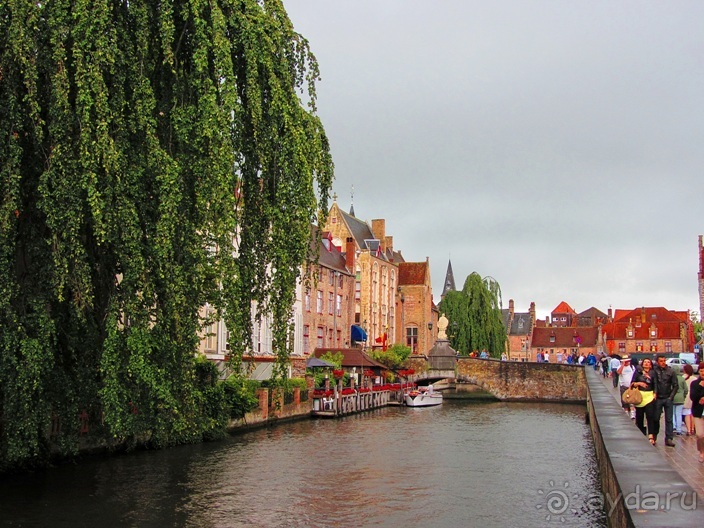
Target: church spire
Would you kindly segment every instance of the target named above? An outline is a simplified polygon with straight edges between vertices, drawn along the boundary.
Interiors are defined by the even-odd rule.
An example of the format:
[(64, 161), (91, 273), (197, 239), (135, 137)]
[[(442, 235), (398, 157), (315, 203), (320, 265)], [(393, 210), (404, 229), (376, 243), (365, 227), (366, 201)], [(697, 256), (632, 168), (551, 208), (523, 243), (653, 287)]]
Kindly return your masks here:
[(354, 209), (353, 205), (354, 193), (354, 187), (352, 184), (351, 189), (351, 201), (350, 210), (349, 212), (350, 216), (355, 217)]
[(452, 268), (450, 259), (448, 261), (448, 265), (443, 290), (441, 296), (441, 300), (445, 296), (447, 292), (452, 291), (456, 291), (455, 282)]

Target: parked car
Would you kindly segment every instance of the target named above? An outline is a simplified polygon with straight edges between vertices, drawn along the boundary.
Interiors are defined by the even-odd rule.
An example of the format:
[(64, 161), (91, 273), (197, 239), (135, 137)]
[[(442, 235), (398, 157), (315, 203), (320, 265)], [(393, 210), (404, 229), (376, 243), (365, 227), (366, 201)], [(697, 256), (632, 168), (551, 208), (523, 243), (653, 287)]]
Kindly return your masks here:
[(688, 364), (692, 366), (694, 372), (698, 372), (698, 364), (693, 363), (687, 360), (680, 358), (666, 358), (666, 364), (674, 369), (678, 371), (682, 371), (682, 367), (686, 364)]

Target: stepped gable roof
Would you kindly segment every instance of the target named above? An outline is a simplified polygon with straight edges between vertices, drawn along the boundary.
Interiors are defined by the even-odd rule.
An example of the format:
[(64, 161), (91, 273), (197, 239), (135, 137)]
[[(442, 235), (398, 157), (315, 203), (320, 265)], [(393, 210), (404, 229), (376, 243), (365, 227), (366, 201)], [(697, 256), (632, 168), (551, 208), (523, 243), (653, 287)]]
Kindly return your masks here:
[(566, 302), (562, 301), (557, 307), (553, 309), (552, 313), (562, 313), (575, 314), (576, 316), (576, 313)]
[(312, 356), (319, 358), (329, 352), (334, 354), (338, 353), (342, 353), (343, 357), (341, 364), (342, 368), (350, 368), (354, 367), (363, 368), (372, 368), (374, 367), (388, 370), (388, 367), (374, 360), (370, 357), (360, 348), (315, 348)]
[(428, 266), (427, 262), (404, 262), (399, 263), (398, 272), (398, 286), (415, 285), (424, 285), (426, 280)]
[(579, 328), (569, 327), (539, 327), (537, 324), (533, 331), (531, 345), (532, 347), (553, 348), (565, 348), (569, 349), (577, 347), (577, 339), (580, 347), (592, 347), (596, 346), (598, 335), (598, 329), (594, 327), (583, 327)]
[(531, 317), (529, 312), (514, 312), (514, 316), (509, 329), (509, 335), (527, 335), (531, 333)]

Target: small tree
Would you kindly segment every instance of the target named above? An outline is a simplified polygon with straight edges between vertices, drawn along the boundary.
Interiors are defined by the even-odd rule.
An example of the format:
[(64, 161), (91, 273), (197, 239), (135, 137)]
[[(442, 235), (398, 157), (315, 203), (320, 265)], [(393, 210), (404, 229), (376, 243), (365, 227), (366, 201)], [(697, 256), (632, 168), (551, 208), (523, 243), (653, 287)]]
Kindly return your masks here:
[(401, 344), (394, 344), (385, 351), (377, 350), (379, 351), (373, 351), (370, 355), (374, 360), (386, 366), (390, 369), (395, 370), (401, 367), (411, 354), (411, 348)]

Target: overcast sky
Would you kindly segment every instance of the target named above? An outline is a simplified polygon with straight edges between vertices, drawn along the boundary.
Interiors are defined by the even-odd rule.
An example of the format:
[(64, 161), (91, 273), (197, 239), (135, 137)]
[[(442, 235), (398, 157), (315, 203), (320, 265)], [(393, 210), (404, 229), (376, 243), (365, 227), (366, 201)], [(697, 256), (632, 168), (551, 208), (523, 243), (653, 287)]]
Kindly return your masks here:
[(471, 272), (494, 277), (502, 287), (504, 308), (514, 298), (516, 311), (526, 311), (533, 300), (542, 319), (563, 300), (579, 313), (593, 306), (601, 310), (656, 306), (698, 312), (698, 235), (704, 233), (701, 213), (704, 182), (704, 1), (650, 1), (283, 0), (296, 30), (308, 39), (320, 66), (322, 80), (318, 84), (318, 111), (330, 140), (336, 176), (333, 188), (343, 209), (349, 210), (353, 185), (355, 214), (362, 220), (385, 218), (387, 233), (408, 262), (430, 259), (435, 302), (439, 302), (448, 262), (451, 258), (458, 290)]

